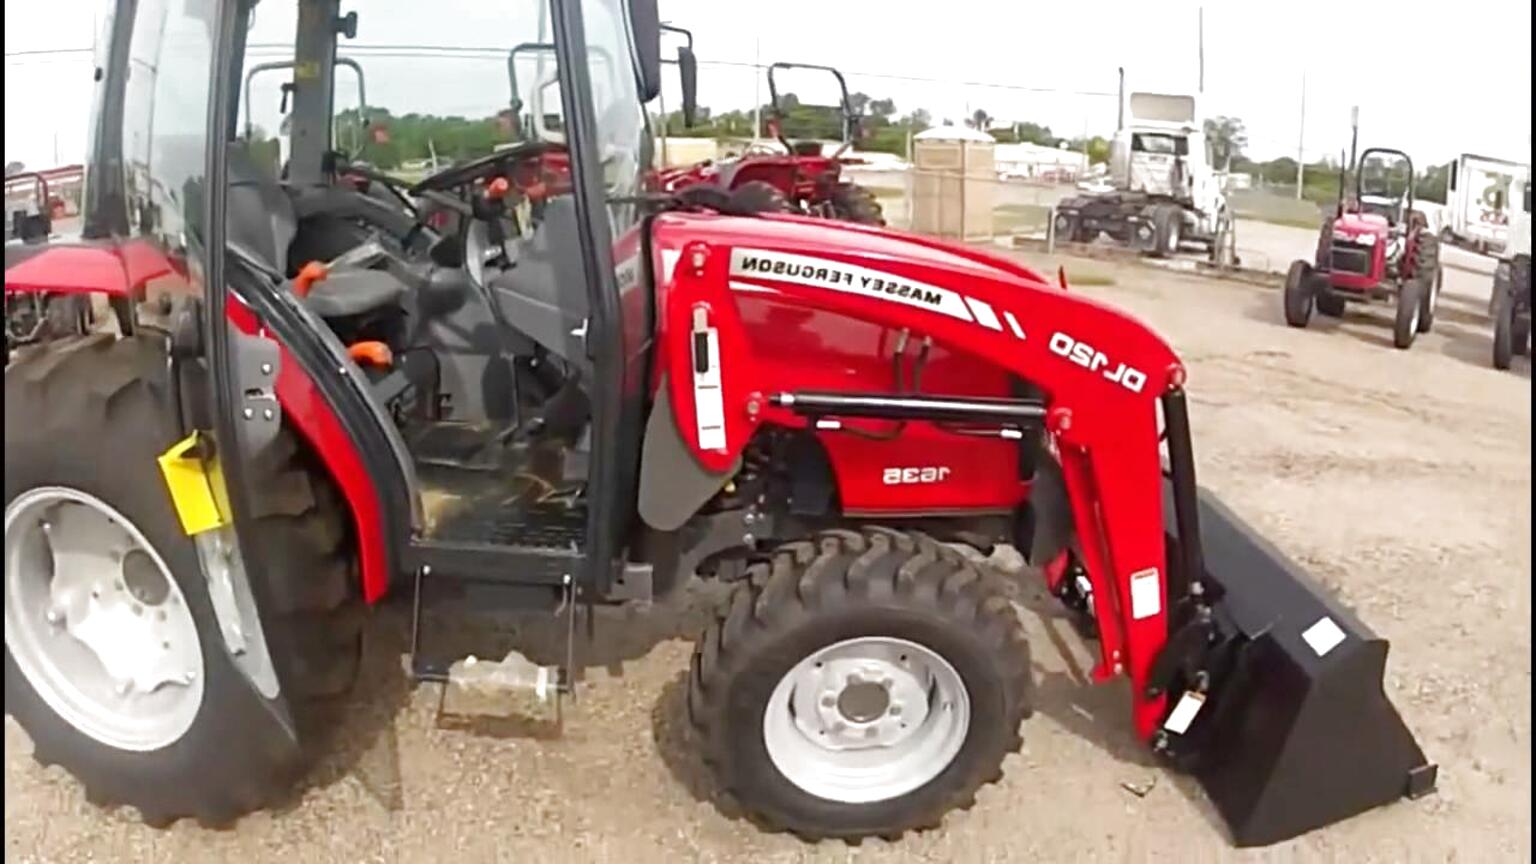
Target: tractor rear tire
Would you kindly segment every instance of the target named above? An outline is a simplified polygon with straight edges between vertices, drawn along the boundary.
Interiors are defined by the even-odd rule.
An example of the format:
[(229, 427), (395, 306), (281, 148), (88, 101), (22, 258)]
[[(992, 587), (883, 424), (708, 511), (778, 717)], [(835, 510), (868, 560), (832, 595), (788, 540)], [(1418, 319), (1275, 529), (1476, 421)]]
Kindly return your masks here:
[(1443, 280), (1443, 273), (1439, 258), (1439, 240), (1427, 231), (1422, 231), (1418, 242), (1420, 246), (1415, 266), (1415, 278), (1423, 283), (1422, 299), (1423, 305), (1419, 319), (1418, 332), (1427, 334), (1432, 328)]
[[(705, 759), (726, 798), (764, 829), (792, 832), (806, 839), (839, 838), (854, 842), (872, 835), (894, 840), (906, 831), (936, 828), (948, 811), (972, 807), (978, 788), (1001, 778), (1003, 757), (1020, 748), (1019, 723), (1031, 714), (1032, 684), (1029, 649), (1017, 615), (996, 577), (980, 572), (957, 551), (922, 534), (868, 529), (827, 531), (812, 540), (785, 544), (768, 561), (755, 564), (696, 644), (689, 677), (688, 710)], [(875, 754), (864, 741), (876, 734), (899, 736), (884, 742), (889, 757), (861, 762), (856, 782), (847, 775), (846, 749)], [(873, 681), (886, 698), (863, 715), (850, 714), (843, 699)], [(909, 760), (934, 740), (942, 759)], [(835, 659), (866, 644), (874, 659)], [(903, 689), (909, 674), (934, 683), (927, 689)], [(839, 736), (854, 736), (851, 747), (837, 751)], [(854, 663), (855, 673), (844, 678), (840, 663)], [(899, 694), (927, 694), (903, 704)], [(931, 679), (915, 675), (919, 669), (935, 670)], [(814, 735), (806, 724), (825, 724)]]
[(1393, 334), (1394, 347), (1405, 350), (1411, 346), (1420, 330), (1425, 298), (1426, 286), (1417, 279), (1411, 279), (1401, 283), (1397, 295)]
[(876, 226), (886, 226), (882, 206), (874, 195), (866, 188), (853, 183), (841, 182), (833, 186), (829, 194), (829, 202), (837, 220)]
[(1283, 304), (1285, 320), (1290, 327), (1305, 328), (1309, 322), (1315, 303), (1315, 298), (1312, 279), (1313, 273), (1311, 265), (1301, 260), (1296, 260), (1291, 265), (1286, 276), (1283, 291)]
[[(6, 625), (5, 706), (32, 739), (37, 761), (62, 766), (82, 783), (87, 799), (100, 805), (133, 805), (152, 826), (191, 816), (208, 825), (222, 825), (285, 796), (308, 767), (327, 726), (314, 709), (349, 687), (358, 669), (362, 623), (347, 513), (328, 481), (306, 463), (303, 451), (287, 431), (246, 473), (265, 492), (266, 511), (251, 513), (267, 558), (271, 592), (261, 627), (298, 736), (287, 730), (276, 701), (265, 698), (230, 658), (194, 541), (183, 531), (155, 459), (181, 437), (165, 374), (166, 352), (158, 340), (95, 335), (27, 349), (5, 372)], [(161, 594), (160, 620), (180, 614), (196, 637), (187, 658), (202, 689), (183, 720), (158, 737), (131, 745), (99, 730), (123, 723), (121, 705), (77, 696), (102, 680), (96, 654), (69, 629), (73, 606), (59, 624), (53, 567), (15, 567), (29, 548), (59, 560), (112, 561), (112, 558), (60, 559), (59, 530), (38, 525), (47, 541), (31, 548), (18, 541), (26, 532), (24, 500), (61, 492), (83, 500), (110, 523), (136, 535), (180, 599), (170, 608)], [(83, 660), (68, 668), (33, 662), (39, 653), (18, 654), (23, 631), (50, 628), (53, 640), (68, 639)], [(13, 603), (24, 582), (17, 572), (36, 573), (46, 610)], [(178, 683), (162, 683), (118, 699), (173, 699)], [(118, 557), (117, 591), (133, 590), (125, 557)], [(145, 599), (144, 618), (155, 608)]]

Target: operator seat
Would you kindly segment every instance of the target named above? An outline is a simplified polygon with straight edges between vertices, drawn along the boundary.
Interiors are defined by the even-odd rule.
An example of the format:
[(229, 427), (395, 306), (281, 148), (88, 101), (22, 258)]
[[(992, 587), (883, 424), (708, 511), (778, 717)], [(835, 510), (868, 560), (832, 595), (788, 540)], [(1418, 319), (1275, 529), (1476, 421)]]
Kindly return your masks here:
[(591, 372), (584, 339), (589, 307), (580, 241), (580, 229), (572, 195), (561, 195), (547, 201), (541, 220), (532, 233), (519, 241), (515, 265), (486, 279), (503, 317), (529, 338), (583, 373)]
[[(226, 227), (228, 242), (240, 248), (249, 257), (266, 266), (271, 277), (282, 279), (293, 274), (288, 266), (289, 251), (298, 233), (299, 222), (293, 199), (285, 187), (265, 173), (242, 142), (232, 142), (227, 153), (228, 194)], [(305, 304), (320, 317), (328, 320), (359, 315), (388, 308), (401, 302), (408, 290), (408, 284), (385, 270), (343, 268), (333, 271), (324, 281), (316, 282), (304, 300)]]

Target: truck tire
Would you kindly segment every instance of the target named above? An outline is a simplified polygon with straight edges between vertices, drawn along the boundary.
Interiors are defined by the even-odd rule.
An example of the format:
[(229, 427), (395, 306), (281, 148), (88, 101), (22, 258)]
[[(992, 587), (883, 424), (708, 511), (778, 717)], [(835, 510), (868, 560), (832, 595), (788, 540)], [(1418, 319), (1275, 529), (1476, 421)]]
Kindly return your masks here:
[(1154, 210), (1155, 253), (1156, 257), (1169, 258), (1178, 253), (1182, 237), (1182, 213), (1179, 208), (1171, 205), (1162, 205)]
[(1294, 328), (1305, 328), (1309, 322), (1315, 302), (1311, 265), (1301, 260), (1295, 260), (1288, 270), (1283, 289), (1283, 306), (1286, 323)]
[[(6, 710), (31, 737), (38, 762), (62, 766), (79, 780), (92, 803), (136, 806), (145, 822), (161, 826), (183, 816), (220, 826), (287, 793), (315, 754), (312, 744), (323, 728), (311, 710), (349, 685), (357, 669), (361, 625), (346, 514), (326, 481), (308, 469), (295, 442), (285, 432), (269, 460), (248, 469), (276, 505), (253, 516), (271, 553), (271, 607), (261, 622), (286, 703), (300, 732), (288, 732), (276, 701), (265, 698), (237, 667), (224, 642), (195, 545), (183, 531), (155, 459), (180, 438), (165, 379), (166, 354), (157, 340), (96, 335), (30, 348), (5, 371)], [(109, 639), (85, 624), (98, 614), (112, 622)]]
[[(1316, 311), (1328, 317), (1341, 318), (1345, 313), (1347, 306), (1347, 301), (1341, 296), (1325, 288), (1321, 290), (1313, 289)], [(1314, 280), (1318, 278), (1314, 275)]]
[(1420, 330), (1420, 323), (1422, 316), (1426, 286), (1417, 279), (1410, 279), (1400, 284), (1397, 296), (1393, 335), (1394, 346), (1399, 349), (1409, 349)]
[(1424, 230), (1419, 237), (1419, 248), (1415, 265), (1415, 279), (1423, 283), (1422, 297), (1423, 307), (1419, 318), (1418, 333), (1429, 333), (1432, 327), (1442, 284), (1443, 274), (1439, 258), (1439, 240)]
[[(885, 837), (936, 827), (949, 810), (969, 808), (979, 787), (1001, 778), (1003, 758), (1020, 748), (1019, 725), (1031, 713), (1032, 685), (1029, 649), (1016, 613), (996, 578), (979, 572), (960, 553), (921, 534), (868, 529), (828, 532), (780, 547), (769, 562), (756, 564), (696, 644), (689, 677), (688, 710), (705, 758), (723, 793), (764, 829), (791, 831), (805, 839)], [(866, 759), (846, 756), (856, 748)]]
[(839, 182), (831, 188), (828, 199), (836, 218), (842, 221), (878, 226), (886, 225), (882, 206), (873, 194), (866, 188), (853, 183)]

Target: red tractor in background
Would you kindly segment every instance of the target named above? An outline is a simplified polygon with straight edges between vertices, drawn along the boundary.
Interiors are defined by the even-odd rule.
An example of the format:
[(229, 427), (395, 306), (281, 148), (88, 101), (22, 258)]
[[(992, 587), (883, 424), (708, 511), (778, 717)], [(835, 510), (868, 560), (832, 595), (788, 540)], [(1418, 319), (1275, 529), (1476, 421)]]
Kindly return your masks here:
[(1414, 173), (1410, 156), (1398, 150), (1371, 148), (1361, 153), (1354, 170), (1354, 195), (1346, 195), (1345, 169), (1341, 167), (1339, 200), (1334, 217), (1322, 226), (1313, 263), (1297, 259), (1288, 270), (1282, 298), (1286, 322), (1293, 327), (1306, 327), (1314, 310), (1338, 319), (1349, 302), (1395, 301), (1394, 345), (1401, 350), (1410, 347), (1416, 335), (1431, 330), (1443, 277), (1439, 260), (1439, 242), (1421, 212), (1414, 209)]
[[(736, 158), (662, 170), (657, 180), (662, 192), (674, 192), (697, 184), (712, 184), (759, 209), (802, 213), (806, 215), (879, 226), (886, 225), (882, 207), (871, 191), (842, 177), (843, 166), (863, 163), (843, 155), (860, 136), (861, 122), (858, 113), (854, 110), (843, 74), (831, 66), (777, 62), (767, 69), (771, 108), (768, 130), (783, 146), (784, 153), (772, 148), (752, 148)], [(835, 78), (840, 92), (842, 144), (829, 155), (820, 140), (788, 140), (783, 129), (789, 106), (777, 86), (775, 71), (808, 70), (830, 73)]]

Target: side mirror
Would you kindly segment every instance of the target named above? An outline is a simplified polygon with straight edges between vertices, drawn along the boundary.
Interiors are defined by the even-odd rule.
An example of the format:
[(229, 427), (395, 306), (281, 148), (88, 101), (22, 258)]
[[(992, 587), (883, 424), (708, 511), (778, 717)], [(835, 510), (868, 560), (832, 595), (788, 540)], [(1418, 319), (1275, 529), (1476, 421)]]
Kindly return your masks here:
[(336, 32), (347, 39), (352, 40), (356, 38), (357, 32), (358, 14), (354, 11), (348, 13), (337, 20)]
[(697, 118), (697, 60), (691, 48), (686, 46), (679, 46), (677, 60), (680, 76), (682, 95), (682, 109), (685, 127), (693, 128)]
[(648, 102), (660, 95), (662, 83), (660, 34), (661, 28), (659, 13), (656, 0), (629, 0), (630, 18), (638, 64), (636, 75), (641, 102)]

